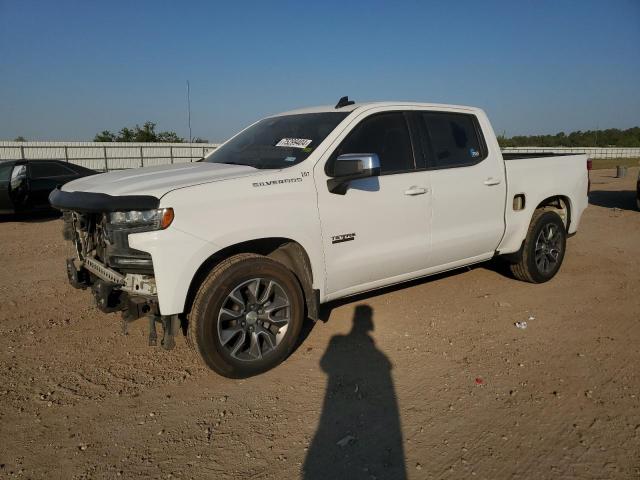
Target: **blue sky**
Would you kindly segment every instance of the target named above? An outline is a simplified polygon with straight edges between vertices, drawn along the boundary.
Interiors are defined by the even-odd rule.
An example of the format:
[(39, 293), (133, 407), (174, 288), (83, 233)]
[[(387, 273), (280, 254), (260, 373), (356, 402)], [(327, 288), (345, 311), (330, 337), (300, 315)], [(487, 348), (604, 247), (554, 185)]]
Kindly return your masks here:
[(343, 94), (359, 100), (405, 100), (468, 104), (485, 108), (497, 131), (512, 135), (640, 125), (640, 0), (471, 1), (355, 2), (265, 2), (59, 1), (0, 0), (0, 139), (12, 139), (20, 134), (32, 140), (90, 140), (96, 132), (153, 120), (160, 128), (187, 136), (186, 80), (190, 79), (193, 135), (219, 141), (261, 116), (302, 106), (333, 103)]

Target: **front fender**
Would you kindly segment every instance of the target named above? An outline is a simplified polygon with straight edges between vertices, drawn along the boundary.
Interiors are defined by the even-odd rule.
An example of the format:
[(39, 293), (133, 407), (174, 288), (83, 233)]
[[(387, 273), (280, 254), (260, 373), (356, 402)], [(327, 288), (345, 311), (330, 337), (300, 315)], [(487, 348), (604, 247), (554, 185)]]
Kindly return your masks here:
[[(321, 231), (314, 185), (312, 178), (292, 169), (285, 172), (264, 172), (259, 177), (272, 181), (273, 185), (263, 187), (254, 177), (229, 180), (212, 184), (204, 184), (170, 192), (161, 199), (161, 206), (174, 208), (175, 216), (173, 224), (163, 231), (129, 235), (131, 247), (151, 253), (158, 291), (161, 314), (168, 315), (183, 312), (190, 285), (199, 268), (213, 255), (226, 248), (249, 241), (270, 238), (286, 238), (297, 242), (304, 248), (310, 261), (313, 274), (313, 288), (320, 290), (321, 299), (324, 293), (325, 274)], [(295, 182), (277, 183), (278, 179), (295, 178)]]
[(170, 315), (183, 313), (189, 287), (194, 276), (198, 269), (211, 255), (221, 249), (216, 245), (176, 228), (171, 227), (166, 230), (133, 234), (129, 235), (129, 244), (132, 248), (147, 252), (151, 255), (152, 259), (161, 315)]

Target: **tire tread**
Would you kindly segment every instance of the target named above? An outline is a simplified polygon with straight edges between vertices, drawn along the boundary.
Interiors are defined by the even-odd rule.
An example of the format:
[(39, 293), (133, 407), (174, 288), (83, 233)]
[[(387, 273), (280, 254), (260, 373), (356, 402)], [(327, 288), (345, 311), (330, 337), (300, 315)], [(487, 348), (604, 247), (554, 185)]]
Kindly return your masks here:
[(205, 295), (208, 290), (226, 270), (230, 268), (236, 263), (253, 258), (259, 258), (263, 256), (251, 253), (242, 253), (230, 257), (222, 261), (215, 266), (207, 276), (198, 289), (193, 302), (193, 308), (189, 315), (187, 333), (187, 342), (196, 353), (203, 365), (208, 367), (204, 359), (204, 354), (197, 340), (198, 319), (202, 318), (200, 308), (202, 304), (201, 297)]

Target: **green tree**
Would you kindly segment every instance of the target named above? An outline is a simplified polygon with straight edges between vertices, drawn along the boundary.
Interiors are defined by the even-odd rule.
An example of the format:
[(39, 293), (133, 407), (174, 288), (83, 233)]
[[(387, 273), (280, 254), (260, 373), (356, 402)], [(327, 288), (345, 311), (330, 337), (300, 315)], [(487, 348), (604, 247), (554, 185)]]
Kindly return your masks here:
[(156, 124), (152, 122), (145, 122), (142, 127), (142, 128), (136, 125), (133, 133), (134, 140), (132, 141), (139, 142), (159, 142), (158, 135), (155, 131)]
[(157, 136), (157, 140), (158, 142), (169, 143), (180, 143), (184, 142), (184, 139), (180, 137), (174, 132), (160, 132)]
[(100, 133), (96, 134), (94, 138), (94, 142), (112, 142), (116, 141), (116, 137), (112, 132), (105, 130)]
[(27, 141), (25, 137), (21, 136), (19, 136), (14, 139), (15, 142), (25, 142)]

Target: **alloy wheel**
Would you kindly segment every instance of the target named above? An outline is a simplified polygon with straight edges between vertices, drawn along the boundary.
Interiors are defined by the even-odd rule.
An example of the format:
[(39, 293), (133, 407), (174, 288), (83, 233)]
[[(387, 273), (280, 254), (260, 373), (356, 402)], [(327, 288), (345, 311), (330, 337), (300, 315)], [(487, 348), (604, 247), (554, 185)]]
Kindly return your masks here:
[(229, 355), (235, 359), (243, 361), (252, 361), (259, 360), (276, 349), (284, 337), (291, 319), (291, 311), (289, 298), (285, 290), (280, 283), (272, 279), (266, 278), (255, 278), (244, 282), (232, 289), (225, 299), (218, 314), (217, 326), (219, 342)]
[(547, 223), (540, 231), (536, 240), (535, 249), (535, 263), (541, 273), (549, 273), (558, 265), (562, 248), (562, 236), (558, 225), (551, 223)]

